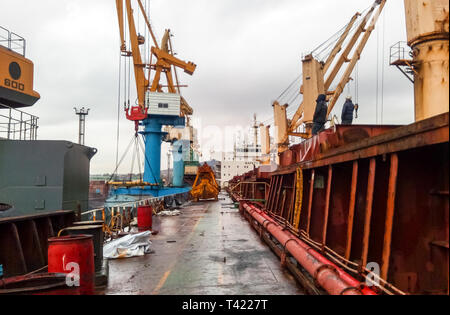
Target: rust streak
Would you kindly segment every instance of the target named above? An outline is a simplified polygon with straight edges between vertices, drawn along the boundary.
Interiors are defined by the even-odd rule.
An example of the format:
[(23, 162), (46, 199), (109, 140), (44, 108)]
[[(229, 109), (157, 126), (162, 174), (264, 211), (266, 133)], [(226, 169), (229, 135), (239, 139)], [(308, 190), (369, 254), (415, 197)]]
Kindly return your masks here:
[(349, 212), (348, 216), (347, 237), (346, 249), (345, 253), (345, 257), (348, 261), (350, 259), (352, 242), (353, 229), (354, 223), (354, 219), (356, 200), (356, 196), (358, 180), (358, 175), (359, 165), (358, 161), (353, 161), (353, 168), (351, 188), (350, 199)]
[(366, 207), (364, 229), (363, 244), (362, 259), (361, 257), (362, 263), (362, 267), (365, 267), (367, 264), (368, 252), (369, 248), (370, 230), (371, 221), (373, 205), (373, 200), (375, 180), (376, 170), (376, 159), (372, 158), (370, 161), (370, 165), (368, 183), (366, 202)]
[(328, 178), (327, 183), (326, 200), (324, 218), (324, 224), (322, 238), (322, 245), (324, 246), (326, 245), (327, 233), (329, 214), (330, 204), (331, 198), (332, 176), (333, 178), (333, 168), (331, 164), (328, 169)]
[(389, 182), (388, 193), (387, 207), (383, 248), (382, 260), (381, 277), (386, 280), (387, 280), (389, 268), (389, 262), (391, 251), (392, 233), (394, 217), (397, 185), (398, 171), (399, 160), (397, 153), (391, 155), (391, 165)]
[(309, 198), (308, 212), (307, 219), (307, 226), (306, 231), (309, 236), (310, 231), (311, 217), (312, 209), (313, 195), (314, 189), (315, 175), (315, 171), (313, 168), (311, 175), (310, 191)]

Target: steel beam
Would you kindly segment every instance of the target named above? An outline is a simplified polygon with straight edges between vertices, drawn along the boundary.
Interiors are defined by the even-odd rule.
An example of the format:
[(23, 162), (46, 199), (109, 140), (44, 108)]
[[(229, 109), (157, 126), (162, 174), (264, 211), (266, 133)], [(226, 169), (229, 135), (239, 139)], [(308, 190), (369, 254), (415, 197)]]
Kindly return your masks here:
[(399, 163), (399, 159), (397, 153), (391, 155), (391, 165), (389, 182), (388, 193), (387, 206), (385, 226), (385, 230), (383, 246), (382, 262), (381, 271), (381, 278), (387, 280), (388, 276), (390, 255), (391, 253), (392, 231), (393, 227), (396, 195), (397, 187), (398, 169)]

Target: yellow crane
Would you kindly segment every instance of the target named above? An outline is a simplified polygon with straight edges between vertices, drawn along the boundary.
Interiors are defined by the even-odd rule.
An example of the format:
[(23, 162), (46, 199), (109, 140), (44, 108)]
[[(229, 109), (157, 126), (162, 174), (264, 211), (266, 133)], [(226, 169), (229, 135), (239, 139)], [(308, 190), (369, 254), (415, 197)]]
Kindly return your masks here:
[[(374, 29), (378, 19), (386, 3), (386, 0), (376, 0), (364, 16), (360, 13), (356, 13), (345, 28), (325, 61), (319, 61), (311, 53), (302, 59), (303, 75), (303, 84), (299, 92), (303, 95), (303, 101), (296, 111), (292, 119), (288, 120), (287, 115), (287, 109), (288, 105), (281, 105), (277, 100), (273, 103), (276, 134), (276, 142), (279, 154), (285, 151), (289, 148), (289, 136), (301, 137), (306, 139), (312, 137), (312, 126), (317, 97), (321, 94), (325, 94), (329, 102), (328, 113), (328, 117), (345, 88), (351, 79), (351, 75)], [(347, 65), (335, 89), (329, 90), (346, 63)], [(300, 133), (296, 130), (303, 125), (304, 127), (304, 132)], [(347, 44), (346, 41), (350, 34), (353, 34)]]
[[(166, 30), (160, 46), (156, 38), (144, 7), (141, 0), (136, 0), (143, 16), (154, 45), (151, 49), (152, 57), (156, 57), (156, 63), (144, 64), (139, 46), (145, 44), (146, 39), (141, 35), (137, 33), (131, 0), (116, 0), (116, 4), (118, 16), (121, 42), (121, 50), (123, 55), (133, 57), (135, 78), (136, 86), (137, 90), (138, 106), (132, 107), (130, 115), (127, 112), (127, 119), (135, 121), (146, 119), (148, 111), (145, 104), (145, 95), (147, 91), (154, 92), (163, 92), (163, 87), (160, 82), (162, 73), (166, 75), (168, 93), (177, 93), (176, 89), (179, 85), (175, 86), (173, 75), (174, 70), (171, 67), (183, 69), (187, 74), (192, 75), (196, 69), (196, 65), (191, 62), (186, 62), (176, 58), (171, 50), (170, 30)], [(181, 98), (181, 116), (193, 115), (193, 110), (188, 104), (184, 98)], [(125, 32), (124, 11), (127, 15), (128, 25), (131, 47), (127, 47), (125, 39)], [(145, 74), (145, 69), (151, 69), (156, 71), (153, 80), (150, 85), (150, 72), (147, 78)]]
[[(144, 152), (145, 170), (140, 180), (124, 182), (116, 181), (111, 183), (127, 189), (117, 188), (117, 194), (144, 193), (152, 194), (163, 184), (160, 177), (161, 161), (161, 142), (166, 132), (162, 130), (164, 126), (169, 127), (175, 126), (184, 127), (189, 120), (189, 116), (193, 114), (193, 110), (181, 95), (177, 72), (178, 68), (191, 75), (196, 71), (196, 65), (192, 62), (187, 62), (174, 57), (170, 30), (166, 30), (162, 39), (159, 43), (151, 26), (148, 15), (141, 0), (116, 0), (116, 5), (120, 36), (120, 49), (122, 56), (132, 58), (137, 97), (136, 105), (130, 106), (129, 101), (124, 104), (127, 118), (135, 123), (135, 134), (132, 140), (135, 145), (135, 152), (133, 156), (132, 169), (134, 165), (135, 157), (140, 168), (140, 152)], [(152, 39), (149, 60), (144, 61), (140, 46), (146, 45), (146, 38), (139, 33), (140, 22), (136, 23), (132, 4), (138, 6), (137, 18), (143, 16), (145, 23), (145, 32), (148, 31)], [(144, 148), (138, 137), (139, 133), (145, 137)], [(166, 86), (160, 83), (164, 75), (167, 81)], [(127, 46), (127, 34), (130, 42)], [(139, 132), (140, 125), (143, 130)]]

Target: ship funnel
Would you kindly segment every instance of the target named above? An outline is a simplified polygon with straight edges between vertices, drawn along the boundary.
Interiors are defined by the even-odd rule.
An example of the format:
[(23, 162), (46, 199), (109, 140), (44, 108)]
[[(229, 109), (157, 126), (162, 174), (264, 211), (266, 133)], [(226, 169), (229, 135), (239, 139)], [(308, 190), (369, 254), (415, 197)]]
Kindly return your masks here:
[(449, 111), (449, 4), (448, 0), (405, 0), (406, 20), (408, 44), (412, 49), (413, 59), (412, 66), (414, 74), (415, 96), (415, 118), (417, 122)]

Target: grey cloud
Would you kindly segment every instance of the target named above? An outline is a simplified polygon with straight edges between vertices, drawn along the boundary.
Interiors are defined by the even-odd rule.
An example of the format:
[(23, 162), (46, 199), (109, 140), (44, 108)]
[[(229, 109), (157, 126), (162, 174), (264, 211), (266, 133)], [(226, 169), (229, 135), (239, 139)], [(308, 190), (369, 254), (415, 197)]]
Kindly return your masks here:
[[(182, 82), (190, 86), (182, 92), (205, 124), (217, 125), (221, 128), (230, 125), (251, 123), (253, 113), (258, 113), (260, 120), (271, 118), (271, 102), (301, 73), (301, 56), (327, 39), (350, 20), (354, 13), (371, 5), (373, 0), (324, 0), (314, 1), (278, 0), (151, 0), (151, 18), (158, 36), (162, 36), (165, 28), (171, 28), (174, 34), (174, 46), (181, 59), (195, 62), (199, 66), (193, 77), (182, 75)], [(34, 107), (27, 110), (41, 117), (40, 139), (62, 139), (77, 141), (77, 124), (73, 106), (88, 106), (92, 108), (87, 125), (87, 144), (98, 148), (99, 152), (92, 162), (92, 172), (111, 172), (114, 168), (118, 86), (119, 38), (114, 1), (107, 0), (1, 0), (0, 5), (0, 24), (24, 36), (28, 41), (28, 57), (34, 61), (36, 68), (35, 85), (43, 97)], [(407, 123), (413, 120), (413, 102), (411, 85), (396, 69), (385, 66), (385, 123)], [(360, 102), (362, 106), (360, 123), (375, 123), (375, 92), (376, 68), (377, 34), (376, 30), (363, 54), (360, 67)], [(384, 55), (386, 64), (390, 45), (405, 38), (403, 1), (388, 1), (385, 11), (385, 40)], [(132, 123), (126, 121), (121, 112), (121, 151), (125, 148), (133, 132)], [(340, 112), (341, 100), (335, 110)], [(164, 153), (162, 164), (166, 165)], [(379, 27), (384, 24), (381, 18)]]

